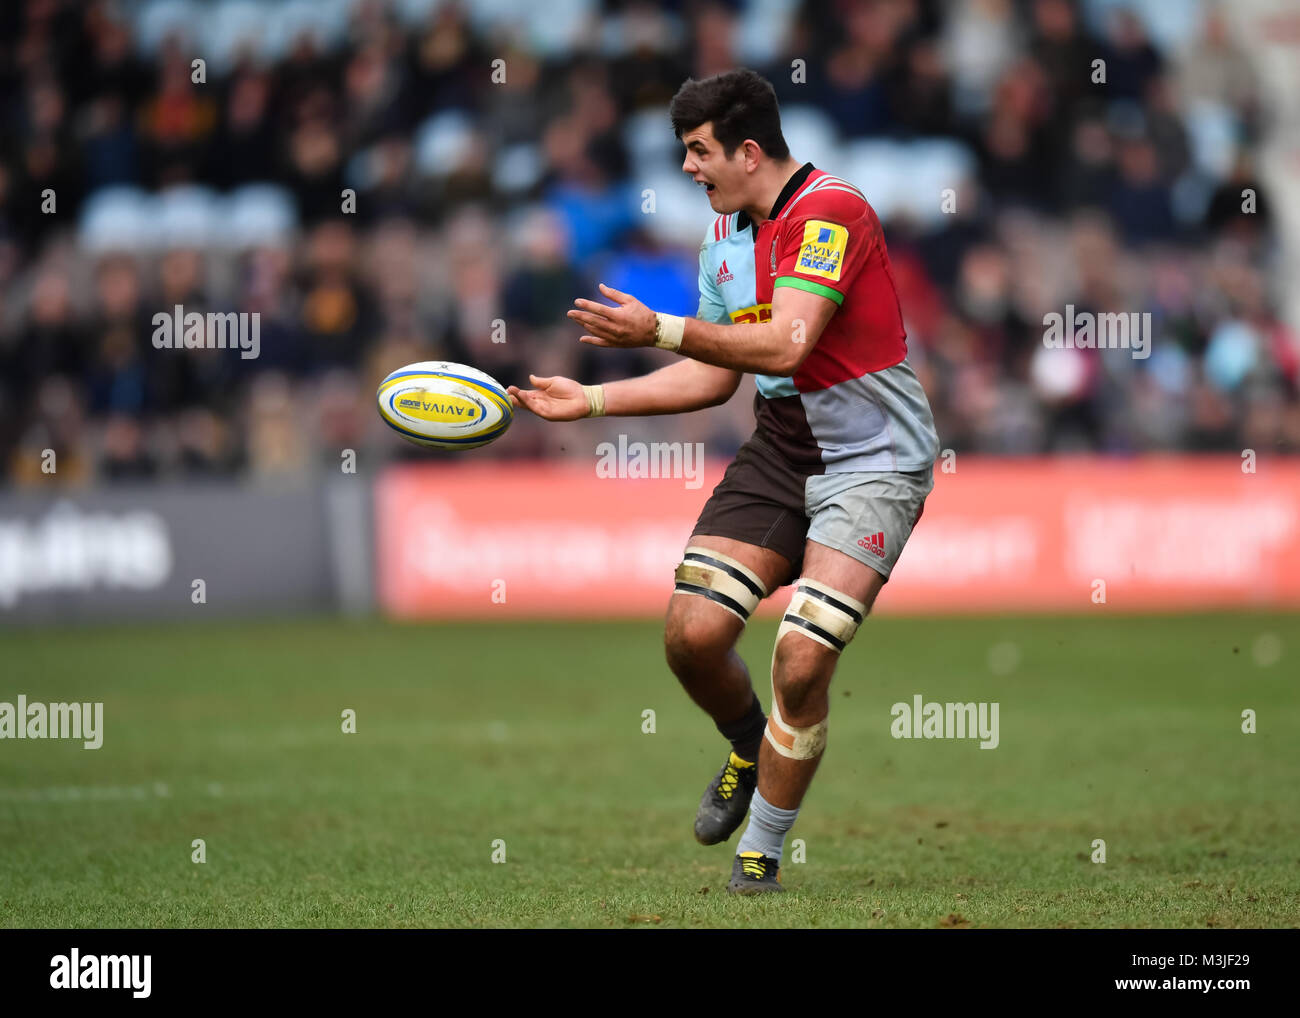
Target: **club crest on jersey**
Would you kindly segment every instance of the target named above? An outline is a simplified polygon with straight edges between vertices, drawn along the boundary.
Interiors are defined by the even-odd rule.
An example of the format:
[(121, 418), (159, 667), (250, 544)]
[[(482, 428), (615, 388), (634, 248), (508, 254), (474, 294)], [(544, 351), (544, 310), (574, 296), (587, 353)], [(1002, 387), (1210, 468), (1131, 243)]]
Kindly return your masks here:
[(821, 276), (834, 281), (839, 281), (848, 239), (848, 231), (844, 226), (824, 221), (808, 220), (805, 225), (796, 271), (809, 275)]
[(715, 277), (715, 285), (721, 286), (724, 283), (732, 281), (735, 277), (729, 270), (725, 259), (724, 259)]

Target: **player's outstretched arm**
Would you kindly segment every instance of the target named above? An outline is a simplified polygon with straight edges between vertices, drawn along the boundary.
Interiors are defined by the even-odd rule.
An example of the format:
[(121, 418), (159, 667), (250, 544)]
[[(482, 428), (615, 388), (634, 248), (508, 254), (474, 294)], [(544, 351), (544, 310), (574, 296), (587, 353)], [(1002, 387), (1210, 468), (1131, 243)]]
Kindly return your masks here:
[[(724, 403), (735, 393), (743, 373), (684, 358), (677, 362), (643, 376), (607, 383), (603, 386), (604, 414), (614, 416), (648, 416), (688, 412)], [(536, 388), (526, 390), (512, 385), (506, 390), (513, 405), (523, 407), (545, 420), (568, 421), (584, 418), (592, 411), (587, 387), (571, 379), (560, 376), (545, 378), (530, 375), (530, 382)]]
[(513, 407), (523, 407), (543, 419), (554, 421), (570, 421), (580, 419), (588, 415), (590, 408), (588, 398), (581, 384), (563, 376), (541, 377), (529, 374), (529, 379), (534, 389), (522, 389), (513, 385), (507, 387), (507, 394)]
[[(838, 306), (833, 299), (799, 288), (779, 285), (773, 296), (770, 321), (751, 324), (727, 324), (704, 321), (699, 318), (675, 319), (678, 325), (678, 343), (672, 346), (681, 356), (726, 370), (787, 377), (793, 375), (813, 348)], [(600, 283), (601, 294), (616, 302), (613, 306), (579, 298), (567, 315), (588, 330), (580, 341), (595, 346), (625, 348), (657, 345), (657, 319), (673, 316), (659, 316), (634, 297)]]

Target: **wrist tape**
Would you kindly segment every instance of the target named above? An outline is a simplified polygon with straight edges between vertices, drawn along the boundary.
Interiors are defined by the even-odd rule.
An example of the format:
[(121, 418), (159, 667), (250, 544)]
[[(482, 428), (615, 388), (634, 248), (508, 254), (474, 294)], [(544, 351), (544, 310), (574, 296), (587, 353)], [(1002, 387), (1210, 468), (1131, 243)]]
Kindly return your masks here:
[(670, 315), (663, 313), (655, 313), (656, 324), (655, 347), (675, 351), (679, 349), (682, 344), (685, 322), (684, 317)]
[(589, 418), (605, 416), (605, 397), (603, 385), (583, 385), (582, 389), (587, 400), (589, 408), (585, 416)]

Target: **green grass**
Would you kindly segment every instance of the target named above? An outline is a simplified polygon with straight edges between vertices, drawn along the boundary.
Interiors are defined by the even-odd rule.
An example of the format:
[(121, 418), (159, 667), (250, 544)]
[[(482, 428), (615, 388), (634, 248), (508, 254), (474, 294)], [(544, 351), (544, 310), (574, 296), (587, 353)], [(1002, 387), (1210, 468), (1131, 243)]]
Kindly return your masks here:
[[(1244, 927), (1300, 925), (1300, 621), (1295, 616), (1221, 615), (1175, 618), (872, 619), (849, 649), (833, 684), (829, 749), (787, 845), (783, 897), (733, 900), (724, 891), (734, 846), (698, 847), (690, 833), (697, 798), (725, 755), (725, 744), (663, 666), (660, 629), (653, 623), (422, 626), (341, 621), (0, 632), (0, 699), (104, 701), (104, 748), (57, 741), (0, 741), (0, 927), (376, 926), (973, 927)], [(1001, 746), (981, 751), (973, 741), (893, 740), (889, 706), (919, 693), (928, 700), (999, 701)], [(766, 706), (773, 621), (753, 622), (741, 645)], [(1269, 667), (1256, 663), (1251, 647), (1262, 632), (1281, 637), (1283, 656)], [(1010, 641), (1020, 661), (1008, 675), (990, 670), (989, 647)], [(1240, 732), (1242, 709), (1257, 711), (1258, 735)], [(358, 733), (342, 734), (340, 713), (356, 710)], [(644, 709), (657, 711), (657, 733), (641, 733)], [(190, 861), (194, 838), (206, 840), (206, 864)], [(1106, 840), (1107, 862), (1090, 861), (1095, 838)], [(492, 863), (493, 839), (505, 840), (506, 863)], [(806, 862), (791, 861), (794, 838), (805, 841)]]

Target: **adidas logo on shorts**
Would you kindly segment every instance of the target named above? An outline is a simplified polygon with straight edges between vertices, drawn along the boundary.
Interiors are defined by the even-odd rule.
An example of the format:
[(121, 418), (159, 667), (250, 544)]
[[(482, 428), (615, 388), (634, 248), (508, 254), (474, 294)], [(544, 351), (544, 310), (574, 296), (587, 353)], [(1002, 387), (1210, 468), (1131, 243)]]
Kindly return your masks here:
[(881, 558), (885, 557), (884, 538), (883, 532), (879, 532), (873, 535), (869, 535), (859, 539), (857, 543), (861, 547), (871, 552)]

